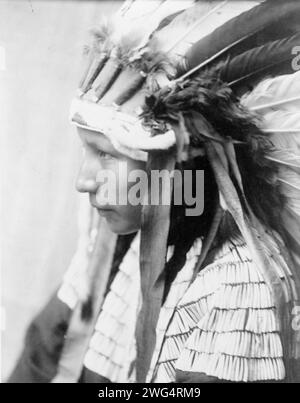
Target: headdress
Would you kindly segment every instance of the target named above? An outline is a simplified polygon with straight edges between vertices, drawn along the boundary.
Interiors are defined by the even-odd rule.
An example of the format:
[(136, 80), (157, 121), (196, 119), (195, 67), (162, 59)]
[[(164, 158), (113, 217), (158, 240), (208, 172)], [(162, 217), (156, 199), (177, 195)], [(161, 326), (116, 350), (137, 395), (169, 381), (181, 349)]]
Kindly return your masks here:
[[(130, 157), (147, 161), (147, 169), (174, 169), (175, 163), (195, 157), (198, 150), (204, 151), (214, 173), (220, 198), (209, 233), (205, 239), (196, 269), (200, 270), (218, 230), (224, 208), (233, 217), (272, 293), (282, 331), (288, 374), (292, 373), (287, 365), (300, 357), (299, 333), (291, 327), (293, 309), (299, 299), (300, 227), (299, 191), (300, 155), (299, 97), (300, 91), (300, 72), (295, 72), (294, 51), (300, 40), (300, 5), (298, 1), (267, 0), (263, 2), (209, 1), (127, 1), (115, 17), (94, 32), (94, 42), (86, 51), (86, 64), (77, 97), (72, 103), (70, 119), (76, 125), (100, 132), (109, 137), (116, 149)], [(141, 282), (143, 301), (137, 328), (137, 381), (144, 381), (149, 367), (155, 341), (155, 329), (164, 289), (164, 269), (170, 221), (170, 206), (144, 206), (141, 234)], [(275, 195), (284, 199), (284, 203), (271, 220), (265, 198)], [(259, 192), (263, 189), (267, 191), (262, 198)], [(280, 267), (280, 273), (273, 267)]]

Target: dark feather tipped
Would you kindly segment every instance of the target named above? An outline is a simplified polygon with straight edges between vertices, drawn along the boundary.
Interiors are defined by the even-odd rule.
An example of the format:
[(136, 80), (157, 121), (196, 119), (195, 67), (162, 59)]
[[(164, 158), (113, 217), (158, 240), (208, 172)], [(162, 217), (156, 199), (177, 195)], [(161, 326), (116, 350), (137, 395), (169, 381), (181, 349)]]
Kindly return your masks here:
[(224, 24), (209, 35), (194, 44), (186, 54), (184, 66), (181, 67), (180, 74), (191, 72), (195, 69), (200, 68), (204, 65), (211, 65), (217, 61), (224, 60), (229, 53), (232, 57), (254, 47), (260, 46), (265, 43), (289, 36), (289, 35), (299, 31), (300, 9), (300, 2), (292, 0), (285, 1), (269, 0), (243, 13)]
[(300, 31), (299, 33), (291, 37), (265, 44), (265, 45), (251, 49), (233, 58), (228, 58), (221, 68), (220, 73), (222, 80), (232, 86), (238, 87), (244, 85), (249, 85), (254, 81), (261, 80), (275, 72), (276, 74), (280, 68), (280, 74), (289, 74), (294, 72), (292, 66), (292, 61), (294, 57), (293, 50), (300, 42)]

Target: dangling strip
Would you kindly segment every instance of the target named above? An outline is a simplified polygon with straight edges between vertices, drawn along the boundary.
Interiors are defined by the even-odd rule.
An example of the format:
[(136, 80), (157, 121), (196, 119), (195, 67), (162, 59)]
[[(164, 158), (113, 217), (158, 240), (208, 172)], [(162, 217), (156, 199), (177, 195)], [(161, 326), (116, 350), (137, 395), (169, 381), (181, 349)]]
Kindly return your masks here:
[[(156, 326), (163, 299), (164, 285), (165, 280), (164, 275), (170, 219), (170, 208), (172, 187), (172, 181), (169, 186), (162, 186), (162, 201), (166, 198), (170, 201), (169, 205), (150, 205), (146, 204), (144, 207), (141, 235), (140, 261), (141, 279), (141, 285), (143, 301), (141, 310), (138, 317), (136, 330), (137, 350), (136, 372), (137, 376), (137, 382), (145, 382), (146, 377), (150, 366), (152, 355), (155, 347), (156, 335)], [(162, 170), (173, 171), (175, 166), (175, 157), (174, 153), (158, 153), (149, 156), (148, 166), (150, 170), (157, 169)]]
[(208, 233), (204, 241), (199, 258), (195, 267), (193, 276), (192, 281), (192, 283), (202, 268), (202, 266), (207, 256), (213, 245), (223, 216), (223, 210), (220, 205), (219, 203), (214, 214), (213, 220)]

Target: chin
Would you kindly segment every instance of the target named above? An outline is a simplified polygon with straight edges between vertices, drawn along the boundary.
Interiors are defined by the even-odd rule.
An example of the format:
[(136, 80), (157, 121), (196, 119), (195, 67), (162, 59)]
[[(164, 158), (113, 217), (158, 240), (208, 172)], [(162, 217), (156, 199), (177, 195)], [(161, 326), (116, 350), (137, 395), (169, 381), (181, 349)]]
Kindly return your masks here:
[(136, 232), (140, 229), (138, 226), (127, 223), (118, 222), (114, 222), (107, 220), (107, 222), (109, 226), (111, 231), (116, 234), (121, 235), (127, 235)]

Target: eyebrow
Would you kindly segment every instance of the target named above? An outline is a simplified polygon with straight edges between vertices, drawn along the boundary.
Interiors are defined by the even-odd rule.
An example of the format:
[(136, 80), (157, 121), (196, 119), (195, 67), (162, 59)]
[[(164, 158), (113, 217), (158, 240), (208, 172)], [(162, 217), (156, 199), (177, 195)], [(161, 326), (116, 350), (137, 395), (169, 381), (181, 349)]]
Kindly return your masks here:
[(116, 150), (115, 150), (113, 146), (103, 133), (99, 133), (103, 136), (103, 143), (99, 144), (96, 137), (93, 136), (92, 138), (88, 137), (89, 136), (84, 135), (85, 140), (88, 145), (96, 148), (99, 150), (116, 157), (119, 157), (123, 155)]

